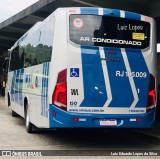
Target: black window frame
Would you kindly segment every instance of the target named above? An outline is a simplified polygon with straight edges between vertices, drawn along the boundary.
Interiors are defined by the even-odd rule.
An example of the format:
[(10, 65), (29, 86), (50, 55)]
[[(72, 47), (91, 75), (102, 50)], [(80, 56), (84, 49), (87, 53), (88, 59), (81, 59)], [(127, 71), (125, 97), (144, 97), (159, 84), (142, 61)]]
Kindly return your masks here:
[[(20, 56), (20, 46), (19, 45), (17, 46), (11, 51), (10, 60), (9, 68), (9, 72), (17, 70), (24, 68), (24, 56), (23, 52)], [(14, 58), (13, 56), (14, 54)]]
[[(84, 14), (71, 14), (69, 17), (69, 40), (75, 44), (80, 45), (92, 46), (107, 47), (123, 48), (140, 49), (145, 49), (149, 47), (150, 45), (151, 28), (151, 24), (149, 22), (133, 19), (123, 18), (119, 17), (107, 16), (96, 15)], [(91, 18), (94, 17), (108, 18), (109, 20), (113, 19), (113, 21), (117, 22), (115, 23), (116, 25), (114, 27), (119, 23), (120, 24), (129, 24), (141, 25), (145, 28), (144, 29), (146, 32), (144, 34), (143, 30), (136, 31), (128, 30), (129, 31), (121, 30), (116, 31), (122, 34), (123, 32), (124, 39), (119, 38), (119, 40), (117, 37), (112, 38), (111, 34), (108, 38), (100, 37), (96, 36), (96, 37), (91, 37), (90, 35), (90, 38), (97, 38), (108, 39), (107, 41), (111, 42), (109, 43), (105, 43), (105, 45), (101, 42), (95, 42), (85, 41), (75, 40), (73, 36), (75, 36), (74, 35), (71, 33), (73, 28), (75, 32), (75, 35), (76, 37), (80, 29), (75, 28), (73, 22), (75, 18), (82, 18), (82, 21), (85, 16), (91, 16)], [(145, 35), (145, 39), (144, 40), (134, 39), (133, 38), (133, 33), (141, 33)], [(114, 25), (110, 20), (110, 22), (110, 23), (107, 22), (109, 26), (110, 26)], [(114, 30), (111, 30), (112, 33), (117, 35)], [(86, 31), (85, 35), (82, 35), (82, 37), (86, 35), (86, 37), (88, 33)], [(132, 36), (132, 40), (131, 37), (127, 39), (127, 36)], [(94, 35), (95, 36), (95, 32), (98, 30), (95, 30)], [(129, 26), (128, 27), (128, 29), (131, 29)], [(89, 23), (92, 23), (89, 21), (88, 19)], [(76, 31), (77, 29), (77, 33), (76, 35)], [(84, 31), (86, 29), (85, 27)], [(127, 44), (124, 43), (129, 43)], [(139, 45), (142, 44), (141, 46)], [(131, 26), (133, 25), (129, 25)], [(120, 34), (119, 36), (121, 36)], [(147, 36), (147, 40), (146, 38)], [(148, 30), (145, 30), (146, 29)]]

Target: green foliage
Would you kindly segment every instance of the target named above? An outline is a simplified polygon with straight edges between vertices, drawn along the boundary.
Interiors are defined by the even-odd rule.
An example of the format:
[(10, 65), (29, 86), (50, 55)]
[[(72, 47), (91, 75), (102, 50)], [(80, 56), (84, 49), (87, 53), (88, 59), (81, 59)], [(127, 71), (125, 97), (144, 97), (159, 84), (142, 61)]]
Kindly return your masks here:
[(25, 49), (25, 66), (28, 67), (33, 65), (37, 65), (42, 63), (49, 62), (51, 59), (52, 47), (50, 46), (45, 45), (41, 44), (38, 44), (36, 47), (32, 46), (34, 45), (28, 44)]

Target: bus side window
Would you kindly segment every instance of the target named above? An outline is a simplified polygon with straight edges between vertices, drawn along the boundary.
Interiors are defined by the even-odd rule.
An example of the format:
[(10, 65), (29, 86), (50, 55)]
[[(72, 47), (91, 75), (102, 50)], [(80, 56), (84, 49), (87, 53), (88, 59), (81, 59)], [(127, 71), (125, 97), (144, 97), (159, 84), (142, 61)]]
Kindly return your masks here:
[(19, 46), (18, 46), (12, 50), (11, 54), (11, 58), (9, 71), (13, 71), (18, 69), (22, 69), (24, 66), (24, 52), (21, 53), (19, 50)]
[(44, 63), (52, 61), (51, 60), (52, 48), (53, 44), (54, 28), (53, 29), (55, 21), (53, 20), (48, 20), (41, 28), (37, 29), (34, 33), (29, 36), (28, 37), (25, 43), (25, 55), (24, 66), (25, 68)]
[(45, 24), (44, 24), (43, 28), (41, 28), (40, 32), (38, 45), (36, 51), (36, 55), (37, 59), (36, 59), (39, 64), (51, 61), (52, 48), (53, 42), (53, 35), (54, 31), (53, 27), (54, 25), (54, 21), (52, 20), (50, 21), (49, 21)]

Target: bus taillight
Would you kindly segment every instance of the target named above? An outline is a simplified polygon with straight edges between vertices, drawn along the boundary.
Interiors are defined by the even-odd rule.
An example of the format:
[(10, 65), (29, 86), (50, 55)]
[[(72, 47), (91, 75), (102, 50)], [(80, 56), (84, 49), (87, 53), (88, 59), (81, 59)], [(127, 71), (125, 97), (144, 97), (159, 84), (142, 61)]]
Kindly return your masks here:
[(146, 111), (148, 112), (149, 111), (153, 108), (155, 107), (156, 102), (156, 98), (155, 83), (155, 77), (154, 76), (150, 74), (150, 81), (149, 85), (148, 98), (148, 104), (146, 109), (148, 109)]
[(64, 71), (61, 71), (58, 75), (57, 81), (54, 92), (52, 98), (52, 104), (53, 104), (58, 107), (64, 110), (67, 110), (67, 78), (66, 80), (67, 76), (67, 70), (62, 70)]

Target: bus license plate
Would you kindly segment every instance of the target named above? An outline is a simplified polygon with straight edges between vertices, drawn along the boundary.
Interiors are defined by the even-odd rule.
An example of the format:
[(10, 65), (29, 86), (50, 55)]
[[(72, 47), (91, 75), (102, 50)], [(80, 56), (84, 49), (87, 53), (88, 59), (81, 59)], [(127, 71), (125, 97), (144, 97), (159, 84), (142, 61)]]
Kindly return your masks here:
[(109, 120), (101, 119), (100, 122), (100, 126), (116, 126), (117, 124), (117, 120)]

